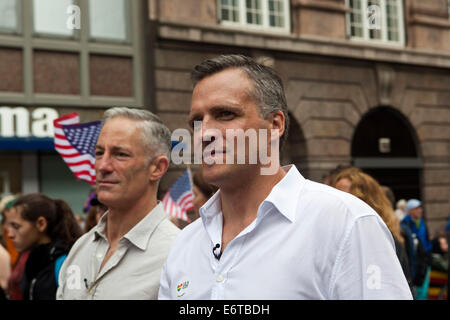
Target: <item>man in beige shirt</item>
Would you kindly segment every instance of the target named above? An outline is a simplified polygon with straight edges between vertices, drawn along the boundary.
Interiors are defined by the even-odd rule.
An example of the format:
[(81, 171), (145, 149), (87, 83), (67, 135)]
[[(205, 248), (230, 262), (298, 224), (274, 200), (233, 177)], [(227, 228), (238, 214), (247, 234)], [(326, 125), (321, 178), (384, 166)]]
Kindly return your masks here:
[(57, 294), (57, 299), (157, 299), (161, 269), (166, 259), (171, 245), (179, 231), (170, 221), (156, 197), (159, 181), (168, 169), (171, 140), (170, 132), (157, 116), (145, 110), (122, 108), (113, 108), (105, 112), (101, 130), (95, 150), (95, 161), (98, 200), (109, 208), (97, 225), (75, 243), (61, 269)]

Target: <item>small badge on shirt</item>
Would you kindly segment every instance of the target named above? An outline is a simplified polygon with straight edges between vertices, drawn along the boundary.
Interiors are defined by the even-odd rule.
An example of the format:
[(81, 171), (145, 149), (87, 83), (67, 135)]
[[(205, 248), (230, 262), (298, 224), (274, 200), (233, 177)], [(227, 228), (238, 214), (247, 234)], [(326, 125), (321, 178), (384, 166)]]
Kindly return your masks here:
[(185, 278), (184, 278), (178, 282), (176, 289), (177, 297), (182, 297), (186, 293), (189, 286), (190, 281)]

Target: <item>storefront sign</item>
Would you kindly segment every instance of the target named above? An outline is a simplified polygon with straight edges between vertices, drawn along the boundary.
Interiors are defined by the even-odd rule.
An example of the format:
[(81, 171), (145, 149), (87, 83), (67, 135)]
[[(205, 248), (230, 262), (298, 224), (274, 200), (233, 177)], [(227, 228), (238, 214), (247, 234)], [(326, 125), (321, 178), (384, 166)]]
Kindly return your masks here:
[(27, 138), (31, 137), (40, 138), (53, 138), (54, 134), (53, 121), (59, 117), (58, 113), (55, 109), (49, 108), (36, 108), (31, 112), (27, 109), (23, 107), (0, 107), (0, 138)]

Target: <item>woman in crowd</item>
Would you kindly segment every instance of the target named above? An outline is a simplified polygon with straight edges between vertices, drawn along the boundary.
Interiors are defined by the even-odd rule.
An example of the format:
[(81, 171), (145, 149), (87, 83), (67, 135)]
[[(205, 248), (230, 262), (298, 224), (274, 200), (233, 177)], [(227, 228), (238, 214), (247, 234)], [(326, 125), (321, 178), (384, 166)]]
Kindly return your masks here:
[(107, 210), (107, 207), (103, 205), (103, 204), (99, 202), (97, 196), (94, 196), (90, 201), (90, 207), (86, 217), (85, 223), (85, 227), (84, 232), (86, 233), (90, 231), (93, 227), (95, 227), (100, 219)]
[(379, 183), (369, 175), (354, 167), (341, 170), (334, 178), (332, 182), (332, 186), (338, 189), (352, 194), (368, 204), (383, 220), (393, 236), (395, 244), (397, 257), (398, 257), (405, 276), (411, 289), (412, 287), (412, 282), (409, 264), (408, 252), (406, 251), (405, 241), (399, 221), (395, 214), (390, 201), (386, 196)]
[(24, 275), (21, 284), (21, 288), (24, 300), (55, 300), (58, 283), (59, 269), (71, 247), (82, 232), (68, 204), (62, 200), (54, 200), (42, 194), (37, 193), (20, 196), (13, 204), (8, 221), (8, 235), (12, 240), (18, 252), (31, 251), (26, 262)]

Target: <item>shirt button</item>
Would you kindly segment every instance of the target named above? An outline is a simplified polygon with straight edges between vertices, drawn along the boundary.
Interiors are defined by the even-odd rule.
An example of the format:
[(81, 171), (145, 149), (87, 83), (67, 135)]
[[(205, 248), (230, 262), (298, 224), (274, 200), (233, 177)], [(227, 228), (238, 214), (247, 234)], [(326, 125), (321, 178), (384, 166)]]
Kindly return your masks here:
[(223, 275), (219, 274), (216, 278), (216, 281), (220, 283), (224, 281), (224, 279)]
[(98, 255), (97, 253), (97, 258), (100, 259), (104, 258), (103, 257), (103, 254), (99, 253)]

